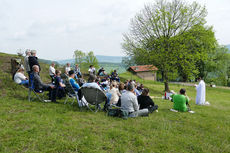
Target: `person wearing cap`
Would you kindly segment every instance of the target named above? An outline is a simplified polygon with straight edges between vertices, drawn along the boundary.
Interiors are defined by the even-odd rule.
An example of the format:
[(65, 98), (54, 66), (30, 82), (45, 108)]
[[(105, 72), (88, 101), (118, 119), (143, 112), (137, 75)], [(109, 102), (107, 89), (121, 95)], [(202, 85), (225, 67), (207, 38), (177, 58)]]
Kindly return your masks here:
[(30, 70), (29, 59), (30, 54), (31, 56), (31, 52), (28, 48), (25, 52), (26, 56), (25, 55), (24, 61), (25, 69), (29, 76), (29, 72), (32, 70)]
[(24, 74), (24, 68), (22, 67), (20, 67), (17, 71), (14, 76), (14, 79), (15, 83), (26, 86), (28, 86), (29, 82), (27, 78)]
[(133, 117), (144, 116), (148, 116), (149, 112), (149, 110), (147, 109), (141, 109), (140, 111), (139, 107), (137, 97), (138, 96), (134, 95), (134, 88), (133, 84), (129, 83), (127, 87), (127, 91), (121, 95), (121, 111), (122, 111), (125, 118), (128, 117)]
[(75, 71), (71, 70), (67, 73), (69, 74), (69, 79), (70, 83), (74, 89), (76, 93), (77, 92), (79, 92), (77, 91), (81, 88), (80, 87), (76, 81), (74, 80), (75, 76), (74, 72)]
[(98, 75), (99, 76), (106, 76), (106, 74), (104, 69), (103, 66), (100, 70), (99, 68)]
[(38, 59), (36, 55), (36, 50), (31, 50), (31, 56), (28, 57), (29, 61), (30, 71), (34, 70), (31, 68), (35, 65), (37, 65), (39, 68), (39, 73), (41, 70), (41, 68), (39, 64)]

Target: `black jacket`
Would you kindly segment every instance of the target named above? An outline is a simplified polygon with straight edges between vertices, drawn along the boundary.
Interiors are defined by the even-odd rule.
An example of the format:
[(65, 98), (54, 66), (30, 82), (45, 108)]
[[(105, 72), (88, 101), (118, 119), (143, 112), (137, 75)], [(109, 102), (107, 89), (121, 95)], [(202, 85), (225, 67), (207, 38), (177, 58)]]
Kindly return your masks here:
[(140, 109), (144, 109), (150, 107), (150, 106), (154, 106), (154, 103), (152, 99), (148, 96), (145, 96), (141, 95), (137, 97), (138, 101), (139, 106), (140, 104)]
[(39, 67), (40, 72), (41, 70), (41, 68), (38, 62), (38, 58), (34, 56), (30, 56), (28, 57), (30, 69), (32, 72), (33, 69), (32, 68), (34, 65), (38, 65)]

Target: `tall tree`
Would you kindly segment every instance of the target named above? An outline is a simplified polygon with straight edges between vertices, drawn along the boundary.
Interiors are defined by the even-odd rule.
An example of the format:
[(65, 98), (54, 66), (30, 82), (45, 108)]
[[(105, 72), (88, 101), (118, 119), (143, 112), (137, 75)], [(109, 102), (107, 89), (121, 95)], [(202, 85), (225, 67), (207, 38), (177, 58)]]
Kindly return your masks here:
[(90, 67), (88, 66), (92, 65), (96, 68), (99, 68), (98, 60), (97, 59), (93, 52), (94, 51), (90, 51), (90, 53), (89, 51), (85, 58), (84, 63), (86, 67)]
[(77, 50), (75, 51), (74, 52), (75, 64), (79, 64), (81, 67), (81, 65), (85, 59), (85, 55), (86, 57), (85, 53), (80, 50)]
[[(168, 73), (171, 72), (177, 71), (178, 65), (184, 68), (184, 72), (190, 76), (188, 73), (195, 73), (197, 72), (195, 64), (196, 62), (196, 58), (201, 59), (208, 52), (207, 48), (212, 48), (212, 46), (215, 46), (215, 38), (213, 34), (212, 38), (212, 42), (207, 42), (205, 47), (198, 41), (204, 39), (203, 34), (213, 32), (211, 31), (207, 32), (208, 28), (204, 28), (204, 25), (206, 22), (205, 18), (207, 14), (206, 7), (199, 5), (196, 1), (190, 4), (185, 2), (181, 0), (174, 0), (170, 1), (162, 0), (157, 0), (155, 3), (146, 5), (143, 10), (134, 17), (131, 21), (130, 32), (125, 34), (124, 35), (124, 42), (122, 45), (125, 53), (129, 56), (136, 57), (133, 59), (143, 60), (150, 64), (157, 66), (161, 73), (164, 81), (165, 87), (165, 91), (169, 91), (168, 80)], [(203, 48), (199, 50), (198, 46)], [(193, 34), (188, 33), (193, 31)], [(195, 54), (195, 58), (193, 58)]]

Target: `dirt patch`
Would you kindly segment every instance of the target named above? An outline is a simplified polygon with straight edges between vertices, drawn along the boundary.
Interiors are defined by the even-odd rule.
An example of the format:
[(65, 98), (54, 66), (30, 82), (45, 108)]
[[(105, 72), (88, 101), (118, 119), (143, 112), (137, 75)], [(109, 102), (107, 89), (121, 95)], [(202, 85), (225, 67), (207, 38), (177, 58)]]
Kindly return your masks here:
[(1, 56), (0, 57), (0, 62), (1, 60), (0, 67), (2, 71), (3, 72), (7, 73), (11, 73), (11, 58), (13, 57)]

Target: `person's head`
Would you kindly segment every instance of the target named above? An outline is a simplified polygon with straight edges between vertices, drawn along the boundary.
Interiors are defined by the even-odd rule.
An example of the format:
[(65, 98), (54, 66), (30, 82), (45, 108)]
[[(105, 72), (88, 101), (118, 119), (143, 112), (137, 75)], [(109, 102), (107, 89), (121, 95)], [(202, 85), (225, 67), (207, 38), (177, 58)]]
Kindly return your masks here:
[(180, 94), (185, 95), (186, 91), (187, 90), (183, 88), (181, 89), (180, 90)]
[(202, 80), (202, 77), (198, 77), (197, 80), (198, 81)]
[(54, 64), (56, 63), (52, 62), (51, 65), (53, 67), (56, 65)]
[(31, 50), (31, 54), (32, 56), (36, 56), (36, 50)]
[(68, 66), (66, 67), (70, 67), (70, 63), (65, 64)]
[(127, 90), (133, 92), (134, 90), (134, 85), (131, 83), (129, 83), (127, 87)]
[(119, 90), (121, 91), (125, 89), (125, 87), (124, 83), (120, 83), (119, 86)]
[(88, 81), (90, 83), (95, 82), (96, 78), (96, 76), (94, 75), (90, 75)]
[(114, 80), (111, 84), (112, 87), (116, 88), (117, 86), (117, 82), (115, 81)]
[(58, 76), (62, 75), (61, 74), (61, 71), (59, 70), (55, 70), (55, 74)]
[(77, 65), (76, 63), (75, 67), (79, 67), (78, 63)]
[(32, 69), (33, 69), (34, 72), (39, 72), (39, 66), (37, 65), (33, 65)]
[(29, 50), (28, 48), (25, 52), (26, 56), (30, 56), (31, 54), (30, 48)]
[(75, 71), (71, 70), (67, 73), (69, 73), (69, 77), (74, 78), (75, 76), (74, 72)]
[(24, 68), (22, 67), (21, 67), (16, 71), (19, 72), (23, 73), (24, 72)]
[(114, 70), (115, 73), (118, 71)]
[(149, 93), (149, 89), (148, 88), (144, 88), (142, 92), (143, 97), (144, 96), (148, 96)]
[(93, 68), (93, 65), (90, 65), (89, 68)]

